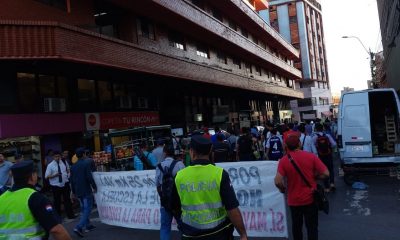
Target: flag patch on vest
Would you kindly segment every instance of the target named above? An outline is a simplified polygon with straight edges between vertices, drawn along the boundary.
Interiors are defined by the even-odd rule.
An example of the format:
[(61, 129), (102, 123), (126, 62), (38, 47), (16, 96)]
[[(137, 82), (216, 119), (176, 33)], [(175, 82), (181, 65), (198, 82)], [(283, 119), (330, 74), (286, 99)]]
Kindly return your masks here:
[(51, 205), (46, 205), (45, 209), (46, 207), (46, 211), (51, 212), (53, 211), (53, 209)]

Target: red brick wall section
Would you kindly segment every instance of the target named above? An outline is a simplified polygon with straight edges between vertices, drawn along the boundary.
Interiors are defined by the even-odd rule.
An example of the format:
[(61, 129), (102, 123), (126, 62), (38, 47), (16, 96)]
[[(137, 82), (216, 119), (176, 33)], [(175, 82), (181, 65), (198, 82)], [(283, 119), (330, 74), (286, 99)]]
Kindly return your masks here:
[(65, 23), (71, 25), (81, 26), (85, 26), (94, 25), (94, 13), (93, 0), (70, 0), (71, 4), (71, 12), (69, 13), (60, 9), (44, 4), (34, 0), (1, 0), (0, 7), (0, 13), (1, 19), (14, 20), (28, 20), (51, 21), (55, 21)]
[(56, 53), (55, 46), (55, 40), (54, 32), (55, 28), (52, 26), (27, 26), (8, 25), (0, 27), (0, 58), (17, 58), (21, 57), (34, 58), (55, 57)]

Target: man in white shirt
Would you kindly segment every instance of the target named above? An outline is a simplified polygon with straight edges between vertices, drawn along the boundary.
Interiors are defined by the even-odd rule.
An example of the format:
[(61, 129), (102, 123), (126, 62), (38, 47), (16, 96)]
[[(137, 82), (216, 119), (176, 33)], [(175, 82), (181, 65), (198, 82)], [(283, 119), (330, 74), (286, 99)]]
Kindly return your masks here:
[(300, 149), (314, 154), (318, 157), (318, 153), (312, 137), (306, 134), (305, 126), (302, 123), (298, 128), (298, 129), (301, 133), (300, 140)]
[(75, 216), (72, 207), (70, 195), (69, 179), (69, 167), (68, 163), (61, 160), (61, 155), (59, 151), (55, 151), (53, 156), (53, 160), (48, 165), (45, 174), (45, 178), (49, 180), (53, 193), (54, 201), (54, 205), (58, 214), (61, 218), (61, 198), (63, 198), (64, 205), (68, 219), (72, 219), (76, 217)]

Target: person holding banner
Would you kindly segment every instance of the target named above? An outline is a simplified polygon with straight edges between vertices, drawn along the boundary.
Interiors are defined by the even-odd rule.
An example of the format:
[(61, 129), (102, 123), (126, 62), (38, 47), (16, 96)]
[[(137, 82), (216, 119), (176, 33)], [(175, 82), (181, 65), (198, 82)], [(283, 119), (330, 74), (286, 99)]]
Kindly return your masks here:
[[(285, 193), (287, 188), (287, 200), (291, 211), (292, 223), (292, 232), (294, 240), (303, 240), (303, 234), (302, 230), (303, 226), (303, 219), (304, 219), (307, 231), (308, 240), (318, 240), (318, 209), (313, 198), (313, 191), (316, 187), (316, 178), (321, 179), (329, 178), (329, 172), (327, 168), (317, 156), (311, 153), (305, 151), (299, 150), (300, 142), (298, 134), (287, 135), (285, 147), (286, 145), (287, 154), (279, 161), (277, 173), (275, 179), (275, 186), (283, 193)], [(313, 189), (309, 188), (304, 182), (301, 176), (297, 171), (294, 165), (296, 164), (312, 187)], [(287, 183), (285, 185), (285, 177)]]
[(209, 160), (209, 155), (212, 145), (210, 140), (202, 136), (195, 136), (191, 138), (190, 149), (190, 153), (192, 161), (192, 165), (179, 171), (176, 176), (172, 201), (175, 204), (173, 208), (177, 215), (181, 217), (179, 225), (183, 240), (233, 240), (233, 236), (234, 226), (237, 230), (241, 240), (247, 240), (247, 234), (244, 225), (238, 202), (228, 174), (223, 168), (213, 165)]

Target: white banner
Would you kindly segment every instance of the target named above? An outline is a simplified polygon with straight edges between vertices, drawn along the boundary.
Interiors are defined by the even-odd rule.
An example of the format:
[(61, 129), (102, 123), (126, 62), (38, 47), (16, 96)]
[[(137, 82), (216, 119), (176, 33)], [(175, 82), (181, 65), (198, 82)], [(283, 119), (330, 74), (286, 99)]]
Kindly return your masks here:
[[(277, 166), (277, 162), (271, 161), (259, 161), (255, 162), (244, 162), (222, 163), (217, 165), (222, 167), (229, 173), (240, 207), (248, 236), (255, 237), (288, 237), (288, 233), (287, 220), (284, 195), (277, 190), (274, 184), (274, 177), (276, 173)], [(93, 174), (98, 190), (95, 196), (101, 221), (106, 224), (131, 228), (160, 230), (160, 201), (156, 190), (155, 181), (155, 170), (149, 170), (147, 171), (105, 172), (96, 172)], [(175, 221), (172, 225), (176, 226)]]

